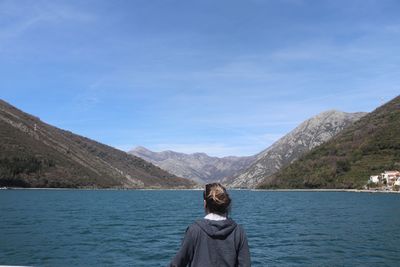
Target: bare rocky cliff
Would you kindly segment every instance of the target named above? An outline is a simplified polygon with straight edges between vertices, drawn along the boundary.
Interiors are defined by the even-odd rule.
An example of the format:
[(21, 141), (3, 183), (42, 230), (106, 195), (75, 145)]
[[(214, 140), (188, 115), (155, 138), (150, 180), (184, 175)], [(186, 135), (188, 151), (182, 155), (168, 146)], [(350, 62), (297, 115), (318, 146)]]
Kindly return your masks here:
[(255, 156), (256, 160), (246, 170), (232, 178), (227, 178), (223, 181), (233, 187), (250, 188), (254, 187), (266, 177), (276, 172), (285, 166), (293, 162), (305, 153), (329, 140), (334, 136), (353, 123), (362, 117), (367, 113), (347, 113), (335, 110), (331, 110), (322, 113), (305, 121), (292, 131), (280, 139), (271, 146)]
[(255, 157), (221, 157), (223, 158), (215, 157), (211, 157), (204, 153), (185, 154), (172, 151), (154, 152), (142, 147), (138, 147), (128, 152), (130, 153), (152, 163), (169, 172), (178, 176), (188, 178), (194, 181), (202, 184), (219, 181), (227, 177), (231, 177), (240, 171), (246, 169), (255, 159)]

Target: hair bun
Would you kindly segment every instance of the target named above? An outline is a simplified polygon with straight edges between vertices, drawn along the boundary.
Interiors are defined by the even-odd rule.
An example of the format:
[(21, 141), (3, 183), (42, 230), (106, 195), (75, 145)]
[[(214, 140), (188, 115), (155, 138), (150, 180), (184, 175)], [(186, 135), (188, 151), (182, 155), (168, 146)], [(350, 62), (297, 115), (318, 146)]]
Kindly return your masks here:
[(227, 213), (229, 207), (231, 202), (229, 195), (226, 190), (221, 184), (217, 183), (212, 183), (214, 184), (210, 184), (206, 185), (205, 197), (207, 209), (211, 212), (214, 213), (218, 213), (223, 214)]

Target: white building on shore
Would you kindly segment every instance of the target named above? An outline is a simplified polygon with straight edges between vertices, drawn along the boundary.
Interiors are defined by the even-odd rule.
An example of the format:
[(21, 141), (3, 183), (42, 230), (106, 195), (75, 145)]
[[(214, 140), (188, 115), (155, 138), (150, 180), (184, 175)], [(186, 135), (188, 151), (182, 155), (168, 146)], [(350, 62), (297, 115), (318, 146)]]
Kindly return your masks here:
[(368, 182), (367, 188), (373, 184), (377, 186), (384, 187), (388, 190), (393, 190), (394, 188), (392, 187), (396, 186), (400, 186), (400, 171), (385, 171), (379, 175), (371, 175)]
[(371, 183), (375, 183), (376, 184), (380, 182), (380, 180), (381, 180), (379, 175), (372, 175), (374, 176), (370, 176), (369, 182)]
[(386, 181), (387, 186), (393, 186), (397, 181), (399, 177), (400, 179), (400, 172), (398, 171), (386, 171), (380, 175), (382, 176), (382, 179)]

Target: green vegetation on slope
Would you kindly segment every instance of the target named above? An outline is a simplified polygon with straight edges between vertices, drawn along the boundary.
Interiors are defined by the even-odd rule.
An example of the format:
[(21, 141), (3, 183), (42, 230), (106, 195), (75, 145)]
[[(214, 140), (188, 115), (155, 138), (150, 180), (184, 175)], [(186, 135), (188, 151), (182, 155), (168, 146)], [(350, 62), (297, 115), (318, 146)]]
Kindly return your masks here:
[(32, 116), (19, 110), (5, 102), (0, 100), (0, 186), (17, 187), (66, 187), (75, 188), (79, 187), (114, 188), (171, 188), (192, 187), (194, 183), (186, 179), (177, 177), (139, 158), (124, 152), (70, 132), (62, 130), (47, 124)]
[(396, 98), (367, 115), (339, 134), (328, 142), (314, 149), (293, 163), (272, 176), (266, 177), (264, 181), (258, 185), (259, 188), (359, 188), (366, 184), (370, 175), (377, 174), (385, 170), (400, 169), (400, 95)]

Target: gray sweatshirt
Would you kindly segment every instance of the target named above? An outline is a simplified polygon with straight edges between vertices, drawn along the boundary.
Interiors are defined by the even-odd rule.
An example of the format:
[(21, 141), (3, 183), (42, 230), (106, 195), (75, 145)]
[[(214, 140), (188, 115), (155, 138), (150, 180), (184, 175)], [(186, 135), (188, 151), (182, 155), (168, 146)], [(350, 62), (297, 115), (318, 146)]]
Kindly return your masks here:
[(188, 265), (192, 267), (225, 266), (233, 267), (234, 266), (251, 266), (250, 257), (247, 239), (245, 232), (241, 226), (237, 224), (231, 219), (218, 221), (203, 219), (197, 221), (188, 227), (180, 249), (169, 265), (171, 266), (182, 267)]

